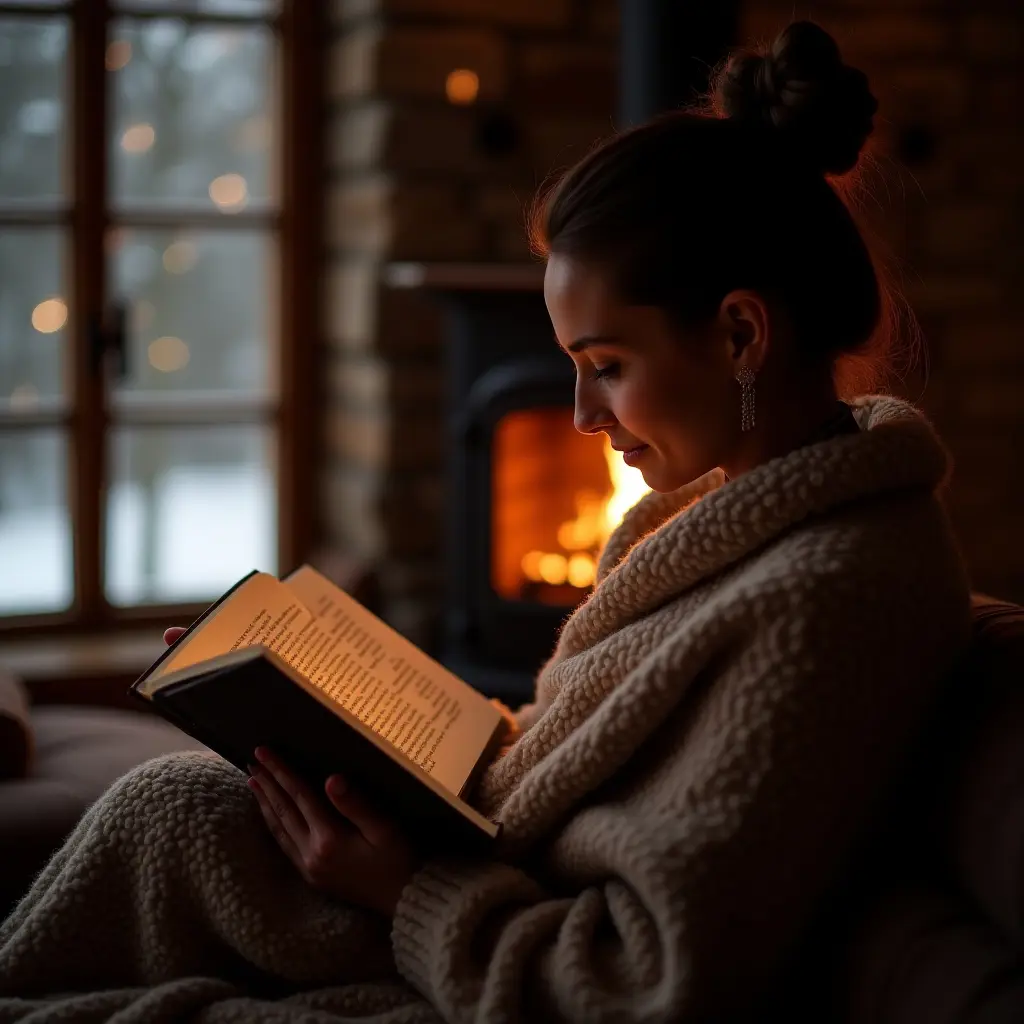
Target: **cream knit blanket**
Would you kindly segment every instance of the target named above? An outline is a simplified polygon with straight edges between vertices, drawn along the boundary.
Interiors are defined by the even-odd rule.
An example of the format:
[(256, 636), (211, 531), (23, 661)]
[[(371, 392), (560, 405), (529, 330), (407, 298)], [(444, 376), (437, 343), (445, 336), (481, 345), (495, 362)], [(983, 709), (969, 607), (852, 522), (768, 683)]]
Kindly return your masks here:
[(526, 733), (483, 777), (476, 803), (506, 826), (501, 860), (428, 863), (407, 887), (392, 925), (312, 893), (270, 841), (239, 773), (217, 759), (186, 755), (151, 762), (122, 779), (94, 805), (0, 931), (0, 1021), (201, 1021), (205, 1022), (470, 1021), (720, 1021), (757, 1003), (805, 929), (913, 737), (968, 630), (967, 586), (935, 490), (946, 474), (946, 458), (931, 429), (913, 408), (889, 397), (858, 401), (859, 432), (802, 448), (723, 485), (715, 478), (673, 495), (650, 495), (631, 512), (602, 557), (600, 585), (563, 628), (556, 651), (537, 679), (536, 701), (519, 714)]

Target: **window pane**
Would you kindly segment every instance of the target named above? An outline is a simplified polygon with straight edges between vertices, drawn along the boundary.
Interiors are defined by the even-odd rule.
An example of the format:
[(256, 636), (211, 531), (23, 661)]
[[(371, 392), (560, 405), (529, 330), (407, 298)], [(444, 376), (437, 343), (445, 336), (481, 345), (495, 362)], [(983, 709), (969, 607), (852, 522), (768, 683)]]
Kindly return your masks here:
[(62, 238), (59, 229), (15, 229), (3, 227), (0, 231), (0, 405), (30, 409), (38, 398), (59, 396), (64, 393), (62, 361), (66, 335), (67, 307), (64, 296)]
[(269, 389), (269, 325), (273, 295), (270, 244), (266, 231), (173, 232), (120, 228), (111, 233), (110, 244), (115, 294), (126, 303), (128, 312), (128, 375), (121, 388), (128, 392), (230, 391), (264, 395)]
[(54, 199), (62, 195), (62, 154), (65, 116), (64, 105), (67, 46), (67, 19), (58, 17), (40, 18), (0, 17), (0, 200)]
[(56, 430), (24, 431), (0, 434), (0, 615), (59, 611), (69, 607), (73, 598), (73, 579), (71, 536), (66, 496), (66, 449), (64, 439)]
[(227, 214), (238, 212), (251, 202), (266, 200), (270, 193), (273, 32), (262, 26), (191, 26), (177, 19), (123, 20), (115, 22), (106, 59), (113, 78), (112, 169), (114, 202), (198, 202)]
[(276, 572), (275, 488), (271, 431), (263, 427), (118, 429), (112, 437), (112, 485), (108, 493), (106, 528), (106, 590), (109, 599), (116, 605), (213, 599), (252, 569)]

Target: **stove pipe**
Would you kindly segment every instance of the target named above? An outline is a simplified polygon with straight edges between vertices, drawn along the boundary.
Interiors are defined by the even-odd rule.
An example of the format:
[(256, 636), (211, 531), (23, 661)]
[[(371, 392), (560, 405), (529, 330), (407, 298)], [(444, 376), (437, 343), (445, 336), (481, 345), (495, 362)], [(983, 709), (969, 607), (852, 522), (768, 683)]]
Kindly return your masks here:
[(624, 128), (641, 123), (660, 113), (692, 104), (707, 91), (710, 71), (722, 60), (736, 40), (739, 0), (620, 0), (620, 59), (619, 126)]

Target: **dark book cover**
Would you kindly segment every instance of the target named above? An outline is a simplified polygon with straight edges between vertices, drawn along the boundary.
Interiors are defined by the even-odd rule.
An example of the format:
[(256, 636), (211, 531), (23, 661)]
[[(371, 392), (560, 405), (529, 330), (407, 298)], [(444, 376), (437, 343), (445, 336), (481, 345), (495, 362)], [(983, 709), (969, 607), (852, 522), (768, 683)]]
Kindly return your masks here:
[[(443, 787), (392, 746), (364, 726), (320, 700), (289, 675), (289, 670), (264, 648), (252, 647), (210, 663), (207, 671), (196, 665), (186, 677), (160, 685), (148, 698), (137, 692), (145, 677), (132, 687), (133, 693), (161, 715), (247, 773), (258, 745), (271, 749), (318, 793), (323, 795), (326, 779), (336, 772), (403, 825), (411, 842), (430, 852), (458, 852), (487, 851), (501, 830)], [(493, 741), (480, 759), (484, 761), (494, 745)]]

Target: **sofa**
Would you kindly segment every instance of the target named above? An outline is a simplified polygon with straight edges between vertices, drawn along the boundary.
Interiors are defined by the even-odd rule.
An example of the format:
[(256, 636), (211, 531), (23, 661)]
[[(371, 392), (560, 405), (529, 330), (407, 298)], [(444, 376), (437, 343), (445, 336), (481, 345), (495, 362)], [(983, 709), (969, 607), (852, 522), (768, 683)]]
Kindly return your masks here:
[(26, 689), (10, 675), (0, 675), (0, 917), (4, 916), (92, 802), (118, 777), (150, 758), (177, 751), (205, 749), (182, 732), (154, 716), (117, 708), (55, 705), (31, 706)]

